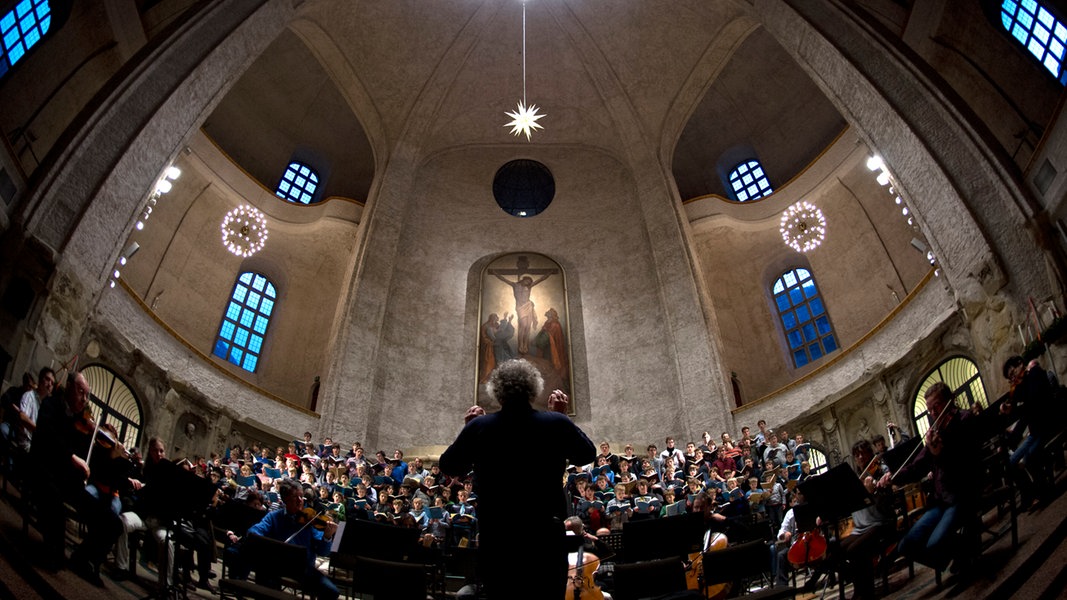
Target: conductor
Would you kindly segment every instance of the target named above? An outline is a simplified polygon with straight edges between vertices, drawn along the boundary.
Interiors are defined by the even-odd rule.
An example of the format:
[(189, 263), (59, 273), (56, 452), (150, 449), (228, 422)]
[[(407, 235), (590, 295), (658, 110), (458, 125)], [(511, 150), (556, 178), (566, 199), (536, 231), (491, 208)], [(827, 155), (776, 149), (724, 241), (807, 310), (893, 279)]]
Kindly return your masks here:
[[(587, 464), (595, 458), (596, 448), (587, 436), (562, 413), (567, 407), (567, 396), (557, 389), (549, 397), (549, 408), (555, 412), (539, 412), (530, 404), (543, 390), (543, 380), (537, 369), (525, 360), (517, 359), (500, 364), (489, 377), (487, 392), (502, 406), (500, 411), (471, 419), (440, 458), (441, 469), (447, 474), (461, 476), (473, 469), (475, 491), (480, 500), (479, 570), (489, 598), (556, 598), (565, 596), (567, 566), (563, 520), (567, 514), (561, 478), (568, 460), (573, 464)], [(528, 463), (524, 487), (533, 492), (534, 503), (524, 509), (524, 526), (521, 538), (516, 538), (514, 528), (509, 526), (514, 517), (512, 490), (514, 457), (508, 448), (539, 448), (540, 458)], [(517, 589), (508, 589), (509, 582)]]

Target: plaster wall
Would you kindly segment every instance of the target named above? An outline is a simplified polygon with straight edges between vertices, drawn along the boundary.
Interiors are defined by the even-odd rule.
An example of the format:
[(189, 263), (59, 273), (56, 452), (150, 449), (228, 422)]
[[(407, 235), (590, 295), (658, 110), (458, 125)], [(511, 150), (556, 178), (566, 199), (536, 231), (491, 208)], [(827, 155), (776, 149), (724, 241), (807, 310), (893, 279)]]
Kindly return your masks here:
[(524, 219), (508, 216), (496, 204), (490, 193), (494, 171), (513, 156), (496, 148), (473, 148), (437, 155), (420, 167), (403, 225), (395, 270), (386, 306), (378, 370), (383, 394), (374, 404), (394, 408), (372, 411), (367, 435), (386, 445), (446, 444), (458, 430), (463, 409), (474, 403), (478, 297), (477, 282), (488, 259), (503, 253), (525, 251), (542, 253), (558, 261), (566, 270), (570, 311), (577, 422), (594, 438), (610, 434), (645, 439), (681, 429), (674, 362), (670, 360), (669, 333), (659, 317), (669, 299), (661, 296), (630, 174), (613, 158), (583, 147), (532, 148), (525, 156), (545, 163), (556, 177), (556, 198), (543, 214)]
[[(850, 136), (844, 136), (824, 160), (841, 162), (817, 179), (804, 177), (766, 199), (731, 207), (730, 216), (704, 216), (694, 223), (694, 245), (718, 316), (725, 368), (739, 375), (745, 403), (762, 397), (832, 360), (842, 350), (795, 369), (770, 291), (776, 279), (787, 270), (799, 267), (811, 270), (830, 317), (840, 350), (854, 344), (894, 310), (930, 269), (924, 255), (909, 243), (921, 234), (910, 226), (886, 189), (878, 185), (865, 165), (868, 152)], [(778, 215), (746, 221), (746, 208), (758, 215), (767, 208), (759, 204), (776, 204), (775, 212), (803, 198), (821, 209), (827, 222), (827, 237), (821, 246), (803, 255), (782, 244)]]
[[(315, 376), (321, 375), (327, 350), (325, 337), (330, 328), (354, 244), (357, 224), (332, 214), (328, 206), (299, 207), (295, 214), (303, 220), (287, 220), (289, 205), (267, 192), (252, 198), (239, 194), (258, 191), (242, 173), (228, 173), (239, 180), (232, 186), (197, 155), (187, 154), (174, 164), (184, 171), (170, 193), (162, 195), (144, 229), (129, 238), (142, 246), (124, 268), (124, 279), (156, 316), (197, 349), (209, 356), (238, 273), (250, 270), (265, 274), (276, 286), (278, 296), (256, 372), (250, 373), (212, 355), (210, 360), (268, 392), (298, 406), (308, 406), (308, 390)], [(268, 221), (269, 235), (264, 249), (246, 260), (232, 254), (221, 243), (220, 224), (226, 212), (250, 200), (262, 207)], [(210, 161), (226, 161), (220, 153), (207, 156)], [(217, 171), (226, 172), (224, 163)]]

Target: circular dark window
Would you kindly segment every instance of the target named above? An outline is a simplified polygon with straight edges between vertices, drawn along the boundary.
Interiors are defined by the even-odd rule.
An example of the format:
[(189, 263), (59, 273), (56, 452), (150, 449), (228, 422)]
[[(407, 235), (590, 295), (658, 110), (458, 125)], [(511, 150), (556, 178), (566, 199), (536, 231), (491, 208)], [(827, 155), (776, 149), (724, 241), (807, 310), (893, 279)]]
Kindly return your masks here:
[(504, 164), (495, 175), (493, 183), (493, 193), (497, 203), (508, 214), (518, 217), (531, 217), (545, 210), (552, 201), (555, 191), (554, 177), (546, 166), (536, 161), (524, 159), (519, 159)]

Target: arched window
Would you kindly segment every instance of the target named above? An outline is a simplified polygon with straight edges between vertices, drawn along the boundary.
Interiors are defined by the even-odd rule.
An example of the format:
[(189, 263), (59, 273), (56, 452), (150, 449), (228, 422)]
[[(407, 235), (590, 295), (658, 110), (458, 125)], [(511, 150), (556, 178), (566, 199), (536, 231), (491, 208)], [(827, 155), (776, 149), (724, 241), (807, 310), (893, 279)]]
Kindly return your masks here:
[(90, 386), (90, 409), (95, 420), (101, 425), (113, 424), (118, 432), (119, 440), (128, 448), (138, 447), (141, 441), (143, 414), (140, 403), (129, 386), (124, 383), (112, 370), (99, 365), (90, 365), (80, 371)]
[(0, 17), (0, 77), (4, 76), (28, 51), (48, 33), (52, 20), (52, 12), (48, 0), (23, 0), (16, 4), (14, 8)]
[(1055, 77), (1062, 83), (1067, 83), (1063, 69), (1064, 54), (1067, 47), (1067, 27), (1057, 19), (1043, 6), (1035, 0), (1004, 0), (1001, 4), (1001, 24), (1013, 38), (1021, 44)]
[(255, 372), (261, 353), (265, 337), (276, 300), (276, 288), (264, 275), (252, 272), (245, 272), (238, 277), (221, 323), (213, 354), (251, 372)]
[(313, 202), (319, 181), (318, 174), (306, 164), (294, 161), (289, 164), (277, 187), (276, 195), (285, 200), (296, 203), (309, 204)]
[(989, 405), (984, 386), (976, 364), (967, 358), (957, 356), (948, 359), (941, 363), (925, 376), (913, 399), (913, 415), (916, 433), (920, 437), (924, 436), (930, 425), (925, 397), (926, 390), (936, 382), (943, 382), (952, 390), (956, 404), (962, 409), (972, 409), (977, 403), (983, 410)]
[(799, 368), (837, 349), (838, 345), (825, 305), (818, 291), (814, 278), (808, 270), (803, 268), (795, 268), (785, 273), (776, 280), (772, 288), (774, 300), (792, 358), (795, 367)]
[(736, 200), (742, 202), (761, 198), (774, 192), (761, 165), (758, 160), (752, 159), (739, 164), (730, 172), (729, 180), (731, 188)]
[(820, 474), (830, 469), (829, 461), (826, 455), (821, 448), (811, 444), (807, 450), (808, 458), (808, 463), (811, 469), (811, 474), (816, 475)]

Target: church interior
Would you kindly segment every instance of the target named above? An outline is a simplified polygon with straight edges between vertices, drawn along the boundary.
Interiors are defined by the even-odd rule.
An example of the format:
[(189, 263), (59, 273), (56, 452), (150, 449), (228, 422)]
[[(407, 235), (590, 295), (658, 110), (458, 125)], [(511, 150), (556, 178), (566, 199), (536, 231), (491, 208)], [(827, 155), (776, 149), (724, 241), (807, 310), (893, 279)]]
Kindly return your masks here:
[(1001, 367), (1013, 354), (1033, 358), (1061, 379), (1067, 375), (1067, 127), (1063, 115), (1067, 6), (1057, 0), (706, 0), (619, 2), (580, 0), (242, 0), (0, 0), (0, 222), (0, 369), (5, 389), (44, 366), (87, 373), (95, 414), (109, 416), (130, 448), (160, 436), (173, 456), (206, 456), (237, 444), (282, 445), (303, 435), (436, 458), (461, 429), (469, 405), (496, 410), (483, 385), (491, 365), (510, 357), (526, 357), (570, 397), (569, 415), (595, 442), (642, 449), (671, 435), (681, 443), (766, 423), (804, 436), (826, 468), (848, 460), (853, 442), (887, 432), (887, 422), (920, 437), (928, 425), (924, 392), (937, 381), (949, 383), (962, 406), (980, 410), (1010, 392)]

